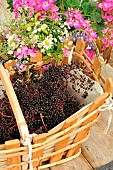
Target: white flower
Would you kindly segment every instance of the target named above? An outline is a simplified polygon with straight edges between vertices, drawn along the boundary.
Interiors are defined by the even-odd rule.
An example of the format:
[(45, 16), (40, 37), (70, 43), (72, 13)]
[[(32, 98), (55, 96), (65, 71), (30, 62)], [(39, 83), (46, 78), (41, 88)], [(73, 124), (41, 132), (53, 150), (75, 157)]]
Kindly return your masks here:
[(48, 50), (49, 49), (52, 47), (53, 43), (51, 40), (51, 39), (46, 38), (43, 42), (43, 44), (44, 48)]
[(37, 27), (40, 23), (40, 21), (37, 21), (35, 24)]
[(31, 26), (27, 27), (27, 31), (31, 31), (31, 27), (29, 27)]
[(62, 28), (65, 26), (63, 24), (59, 26)]
[(43, 44), (42, 43), (38, 43), (38, 47), (41, 48), (42, 48)]
[(37, 32), (36, 28), (33, 32), (33, 34), (37, 33)]
[(10, 35), (8, 33), (6, 36), (7, 40), (8, 39)]
[(41, 32), (41, 28), (36, 29), (39, 31), (37, 32)]
[(57, 32), (60, 33), (60, 30), (58, 28)]
[(16, 40), (13, 38), (17, 36), (14, 34), (10, 36), (9, 35), (8, 41), (8, 45), (13, 47), (13, 49), (17, 47), (17, 46), (14, 40)]
[(45, 30), (48, 26), (46, 24), (42, 24), (44, 25), (41, 25), (41, 30)]
[(57, 42), (57, 40), (58, 39), (54, 38), (54, 41)]
[(47, 38), (48, 40), (49, 38), (52, 42), (53, 38), (51, 33)]
[(13, 48), (14, 50), (17, 46), (15, 42), (14, 41), (11, 45)]
[(41, 53), (44, 53), (45, 51), (45, 49), (41, 49)]
[(8, 52), (9, 55), (12, 55), (13, 53), (12, 49), (11, 51), (10, 49)]
[(18, 48), (17, 51), (19, 53), (21, 53), (21, 48)]
[(25, 45), (25, 42), (23, 41), (20, 43), (23, 45)]
[(33, 38), (33, 39), (37, 40), (39, 36), (38, 35), (34, 35)]

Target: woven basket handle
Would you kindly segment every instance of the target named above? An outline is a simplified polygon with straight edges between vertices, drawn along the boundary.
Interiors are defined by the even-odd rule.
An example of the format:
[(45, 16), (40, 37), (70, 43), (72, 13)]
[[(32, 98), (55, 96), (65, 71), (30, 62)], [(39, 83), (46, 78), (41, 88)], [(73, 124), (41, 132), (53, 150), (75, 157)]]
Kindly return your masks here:
[(26, 123), (21, 109), (17, 98), (12, 85), (7, 73), (2, 64), (0, 64), (0, 77), (3, 83), (4, 87), (6, 91), (6, 93), (8, 97), (13, 111), (17, 124), (20, 134), (21, 137), (24, 141), (26, 138), (29, 134), (28, 128)]

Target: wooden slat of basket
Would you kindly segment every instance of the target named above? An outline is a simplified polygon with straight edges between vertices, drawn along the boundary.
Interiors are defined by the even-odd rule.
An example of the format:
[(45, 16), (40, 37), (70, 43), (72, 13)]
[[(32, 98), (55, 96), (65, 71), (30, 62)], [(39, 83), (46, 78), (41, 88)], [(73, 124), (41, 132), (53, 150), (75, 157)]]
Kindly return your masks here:
[(7, 73), (2, 64), (0, 64), (0, 76), (2, 81), (8, 97), (13, 111), (14, 115), (15, 116), (19, 131), (20, 132), (20, 136), (21, 136), (23, 140), (25, 140), (27, 135), (29, 134), (28, 130), (27, 125), (26, 123), (23, 115), (19, 104), (15, 93), (10, 80)]
[[(79, 144), (83, 143), (84, 141), (88, 139), (89, 136), (86, 137), (86, 138), (79, 142), (71, 145), (70, 146), (66, 146), (65, 148), (58, 151), (52, 153), (46, 156), (44, 156), (34, 160), (31, 161), (33, 162), (38, 161), (44, 159), (48, 157), (50, 157), (63, 152), (72, 148), (78, 145)], [(21, 166), (27, 163), (29, 163), (29, 161), (25, 162), (22, 162), (18, 164), (14, 164), (17, 166)], [(87, 124), (85, 128), (92, 126), (92, 124), (96, 121), (94, 120), (95, 121), (88, 123), (90, 124)], [(15, 165), (11, 165), (6, 168), (11, 168)], [(0, 168), (2, 170), (4, 169), (2, 167), (2, 169)], [(81, 128), (84, 129), (84, 128), (85, 127)], [(95, 114), (95, 111), (94, 112)], [(79, 129), (79, 131), (80, 131), (80, 130)], [(15, 154), (15, 156), (16, 156), (16, 155)], [(65, 160), (64, 159), (64, 161), (65, 161)]]
[[(93, 64), (94, 65), (93, 63), (88, 56), (84, 53), (83, 54), (84, 58), (91, 64), (91, 68)], [(98, 73), (100, 67), (101, 67), (100, 63), (96, 64), (99, 66), (94, 68), (94, 72), (96, 72)], [(99, 73), (101, 81), (105, 84), (105, 80), (103, 76), (100, 74)], [(96, 57), (96, 59), (97, 59), (97, 58)], [(98, 61), (99, 63), (99, 60)], [(99, 68), (98, 69), (98, 67), (99, 67)], [(97, 73), (95, 73), (95, 74), (96, 74)]]
[(110, 78), (108, 78), (105, 83), (103, 87), (105, 92), (108, 92), (109, 94), (112, 93), (113, 87), (113, 80)]
[[(96, 109), (101, 105), (103, 104), (105, 100), (108, 96), (108, 93), (104, 93), (104, 94), (100, 96), (100, 97), (96, 99), (90, 107), (88, 113), (88, 114), (92, 112)], [(75, 143), (81, 140), (85, 137), (86, 137), (89, 132), (90, 128), (89, 127), (83, 130), (84, 131), (79, 132), (73, 141), (73, 143)], [(90, 122), (91, 122), (96, 119), (99, 113), (98, 109), (97, 111), (94, 115), (90, 117), (82, 123), (82, 126), (86, 125)], [(67, 157), (69, 157), (78, 152), (78, 151), (81, 146), (82, 145), (80, 145), (76, 146), (76, 147), (69, 150), (66, 156)]]
[[(75, 114), (68, 118), (69, 121), (71, 121), (75, 119), (79, 119), (78, 118), (83, 116), (84, 115), (88, 112), (90, 106), (86, 106), (88, 107), (84, 108), (84, 110), (82, 110), (77, 114)], [(48, 132), (47, 136), (50, 138), (50, 136), (54, 135), (54, 134), (59, 132), (60, 130), (61, 132), (62, 126), (63, 125), (59, 126), (53, 129)]]
[[(60, 150), (61, 149), (65, 147), (66, 147), (66, 146), (68, 143), (70, 137), (68, 137), (56, 143), (55, 148), (54, 146), (54, 151)], [(62, 128), (62, 131), (66, 129), (71, 126), (77, 122), (77, 119), (73, 119), (73, 120), (70, 121), (70, 120), (65, 121), (65, 122)], [(50, 162), (51, 163), (61, 160), (62, 157), (64, 153), (63, 151), (62, 153), (58, 154), (53, 157), (51, 157)], [(71, 133), (72, 132), (74, 128), (72, 128), (72, 129), (65, 133), (64, 133), (63, 137), (64, 136), (67, 134)]]
[(77, 40), (75, 48), (75, 52), (79, 53), (82, 57), (86, 44), (87, 43), (83, 40)]
[[(19, 148), (20, 146), (20, 141), (16, 139), (17, 140), (13, 140), (7, 141), (5, 142), (5, 146), (6, 150), (9, 150), (13, 148), (14, 149), (15, 148)], [(15, 164), (21, 163), (21, 156), (15, 156), (17, 157), (7, 158), (7, 165), (9, 166)], [(21, 169), (20, 165), (19, 167), (14, 167), (8, 169), (10, 170), (21, 170)]]
[(100, 73), (100, 70), (101, 66), (99, 61), (98, 58), (95, 58), (92, 65), (92, 68), (96, 76), (98, 77)]
[[(45, 142), (47, 134), (45, 133), (38, 135), (33, 138), (33, 143), (36, 144)], [(32, 159), (39, 158), (42, 156), (43, 156), (44, 150), (44, 148), (40, 150), (33, 153), (32, 158)], [(33, 163), (33, 168), (37, 167), (40, 163), (39, 161)]]
[(76, 52), (75, 52), (72, 54), (76, 56), (74, 57), (78, 57), (78, 58), (82, 60), (80, 61), (83, 61), (89, 71), (92, 72), (92, 76), (94, 77), (95, 81), (99, 82), (98, 78), (94, 72), (91, 67), (85, 59), (85, 58), (78, 53)]
[[(62, 136), (63, 134), (69, 131), (74, 128), (78, 127), (86, 120), (90, 117), (94, 115), (95, 114), (97, 110), (94, 110), (94, 111), (86, 116), (80, 120), (75, 124), (62, 131), (57, 134), (55, 134), (52, 138), (51, 136), (49, 140), (48, 138), (45, 142), (38, 144), (33, 145), (31, 146), (36, 149), (33, 149), (33, 152), (35, 152), (39, 150), (47, 147), (51, 145), (57, 143), (55, 142), (59, 142), (59, 141), (64, 139), (70, 136), (70, 135), (71, 134), (67, 134), (64, 136)], [(7, 151), (6, 150), (0, 151), (0, 154), (9, 154), (13, 152), (14, 153), (15, 151), (19, 153), (20, 154), (19, 152), (21, 152), (21, 155), (29, 153), (27, 151), (27, 147), (22, 147), (18, 149), (11, 149)], [(73, 135), (81, 131), (87, 127), (92, 126), (89, 124), (85, 127), (86, 126), (79, 128), (73, 132), (72, 131), (71, 135)], [(7, 158), (11, 156), (12, 155), (9, 155), (5, 156), (0, 156), (0, 158)], [(15, 154), (12, 154), (13, 157)], [(18, 155), (17, 153), (16, 155)]]

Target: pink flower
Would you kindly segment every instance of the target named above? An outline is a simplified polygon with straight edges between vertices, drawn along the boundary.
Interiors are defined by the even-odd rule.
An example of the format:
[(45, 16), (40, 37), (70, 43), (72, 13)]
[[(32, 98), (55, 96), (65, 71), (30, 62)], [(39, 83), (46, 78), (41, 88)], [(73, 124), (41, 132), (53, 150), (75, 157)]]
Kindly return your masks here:
[(15, 67), (19, 70), (23, 70), (26, 66), (24, 64), (20, 64), (16, 63)]
[(31, 49), (29, 49), (28, 52), (31, 57), (36, 57), (36, 55), (37, 49), (33, 48)]
[(88, 57), (92, 60), (96, 55), (94, 50), (88, 49), (86, 49), (85, 52)]
[(95, 41), (97, 39), (97, 35), (95, 31), (90, 27), (91, 25), (89, 20), (85, 20), (82, 15), (81, 12), (81, 11), (75, 9), (71, 9), (67, 12), (65, 12), (66, 20), (66, 21), (70, 27), (74, 27), (76, 29), (81, 29), (85, 30)]
[(29, 54), (28, 49), (28, 47), (26, 46), (22, 48), (22, 52), (24, 55), (28, 55)]
[(69, 52), (67, 48), (62, 48), (63, 52), (65, 57), (68, 57), (69, 56)]

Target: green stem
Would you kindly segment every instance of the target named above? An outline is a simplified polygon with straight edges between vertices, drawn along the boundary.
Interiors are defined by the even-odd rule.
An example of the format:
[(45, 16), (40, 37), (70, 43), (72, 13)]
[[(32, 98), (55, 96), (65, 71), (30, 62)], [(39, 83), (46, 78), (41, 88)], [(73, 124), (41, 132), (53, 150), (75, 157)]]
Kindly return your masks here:
[(64, 0), (62, 0), (62, 11), (64, 11)]

